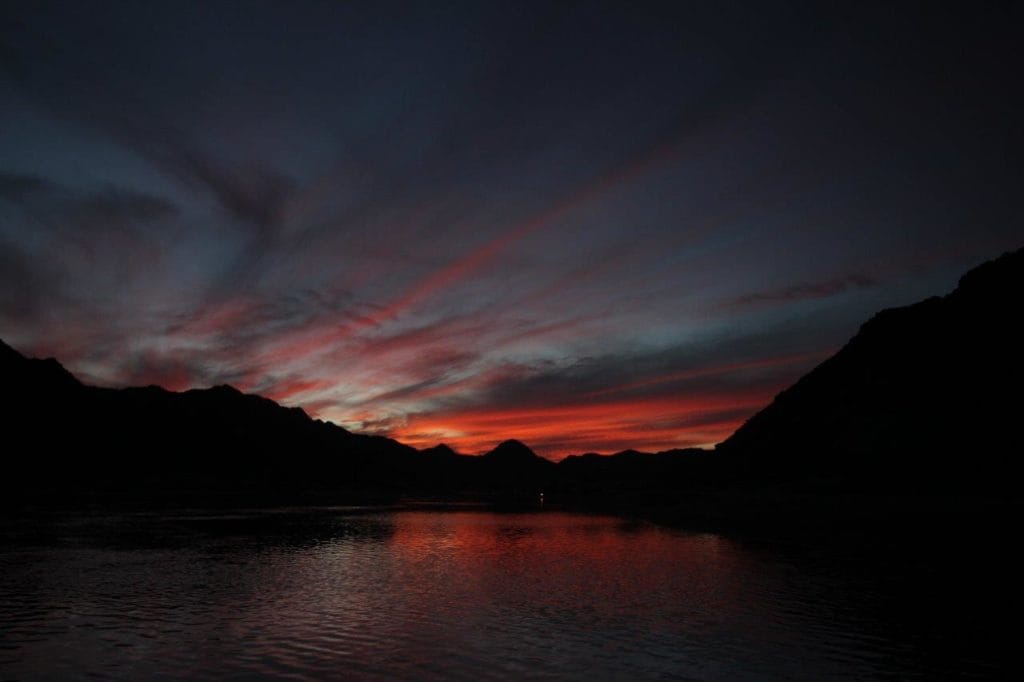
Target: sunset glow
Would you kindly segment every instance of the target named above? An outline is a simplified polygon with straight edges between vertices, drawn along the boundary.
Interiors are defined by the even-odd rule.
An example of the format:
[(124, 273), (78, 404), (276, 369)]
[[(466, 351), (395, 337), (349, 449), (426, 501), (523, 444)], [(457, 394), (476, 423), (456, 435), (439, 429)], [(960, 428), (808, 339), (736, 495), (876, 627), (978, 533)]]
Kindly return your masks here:
[[(987, 33), (980, 68), (958, 71), (928, 50), (945, 34), (918, 17), (808, 11), (799, 23), (774, 8), (749, 7), (741, 19), (697, 5), (532, 6), (436, 3), (396, 10), (357, 3), (155, 6), (112, 3), (7, 3), (0, 40), (0, 338), (29, 356), (55, 356), (84, 381), (104, 386), (157, 384), (176, 391), (228, 383), (360, 432), (392, 436), (419, 447), (445, 443), (472, 455), (514, 437), (553, 459), (577, 452), (712, 446), (852, 336), (872, 312), (951, 289), (963, 269), (1018, 242), (1017, 218), (977, 207), (1007, 205), (1018, 190), (1006, 141), (1019, 130), (1019, 119), (991, 103), (993, 65), (1004, 64)], [(837, 38), (864, 34), (874, 54)], [(936, 108), (932, 92), (957, 92), (957, 100)], [(936, 150), (922, 167), (920, 149)]]

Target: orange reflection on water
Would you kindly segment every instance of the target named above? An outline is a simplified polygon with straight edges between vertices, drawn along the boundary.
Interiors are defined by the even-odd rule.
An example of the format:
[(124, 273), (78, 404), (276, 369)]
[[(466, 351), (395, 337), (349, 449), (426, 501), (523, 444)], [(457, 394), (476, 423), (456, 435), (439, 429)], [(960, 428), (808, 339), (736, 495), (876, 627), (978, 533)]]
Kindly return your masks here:
[[(746, 556), (734, 542), (714, 534), (683, 534), (646, 524), (609, 517), (559, 513), (505, 514), (470, 512), (410, 512), (397, 515), (388, 542), (396, 559), (409, 569), (409, 579), (418, 584), (424, 611), (432, 613), (451, 613), (462, 619), (479, 620), (482, 628), (502, 615), (492, 610), (510, 594), (517, 595), (517, 609), (529, 603), (537, 618), (547, 621), (593, 617), (614, 620), (665, 600), (702, 605), (713, 603), (717, 613), (728, 613), (743, 607), (736, 599), (740, 585), (735, 576), (742, 574)], [(434, 581), (442, 578), (458, 582), (440, 589)]]

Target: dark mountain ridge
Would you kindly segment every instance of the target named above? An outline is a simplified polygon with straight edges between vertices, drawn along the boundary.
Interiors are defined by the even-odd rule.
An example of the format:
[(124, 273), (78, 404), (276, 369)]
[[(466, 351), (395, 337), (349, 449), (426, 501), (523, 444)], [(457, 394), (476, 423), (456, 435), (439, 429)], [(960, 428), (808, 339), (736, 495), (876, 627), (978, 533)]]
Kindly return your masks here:
[(543, 489), (549, 501), (615, 500), (624, 505), (672, 504), (718, 491), (881, 491), (913, 494), (950, 491), (1019, 496), (1021, 435), (1015, 424), (1020, 411), (1020, 351), (1024, 338), (1018, 319), (1024, 292), (1024, 249), (984, 264), (966, 274), (952, 294), (876, 314), (845, 347), (783, 392), (715, 449), (571, 456), (556, 465), (511, 439), (482, 456), (466, 456), (443, 444), (420, 451), (385, 437), (355, 434), (264, 398), (224, 386), (175, 393), (155, 386), (112, 390), (84, 385), (53, 359), (29, 359), (0, 341), (0, 370), (4, 379), (0, 411), (8, 439), (1, 488), (9, 501), (46, 499), (103, 500), (129, 497), (177, 502), (223, 497), (260, 503), (346, 501), (363, 496), (484, 496), (534, 500)]
[(516, 441), (507, 441), (482, 457), (461, 455), (444, 445), (420, 451), (385, 437), (356, 434), (334, 424), (312, 419), (300, 408), (287, 408), (260, 396), (243, 393), (228, 385), (173, 393), (157, 386), (110, 389), (83, 385), (54, 359), (29, 359), (0, 341), (0, 366), (5, 382), (1, 407), (9, 444), (4, 461), (7, 498), (70, 496), (102, 500), (106, 497), (154, 497), (166, 500), (240, 496), (253, 503), (357, 498), (417, 494), (534, 494), (555, 465)]
[(947, 296), (931, 298), (913, 305), (882, 311), (869, 320), (843, 348), (783, 392), (715, 449), (727, 465), (746, 476), (770, 480), (804, 477), (857, 487), (905, 490), (944, 488), (1013, 491), (1021, 472), (1022, 434), (1016, 423), (1021, 413), (1021, 353), (1024, 348), (1024, 331), (1020, 315), (1024, 301), (1024, 250), (1018, 250), (975, 268), (962, 277), (957, 288)]

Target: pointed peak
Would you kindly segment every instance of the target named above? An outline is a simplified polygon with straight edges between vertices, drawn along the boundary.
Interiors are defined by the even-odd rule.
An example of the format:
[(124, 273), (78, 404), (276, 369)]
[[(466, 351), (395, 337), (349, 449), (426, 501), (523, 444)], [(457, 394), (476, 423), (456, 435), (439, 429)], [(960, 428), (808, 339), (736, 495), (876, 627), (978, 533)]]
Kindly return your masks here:
[(527, 446), (518, 440), (510, 439), (501, 443), (492, 450), (484, 455), (485, 458), (507, 460), (512, 460), (539, 459), (539, 456)]
[(185, 393), (194, 393), (203, 394), (216, 397), (223, 396), (245, 395), (240, 390), (233, 386), (226, 384), (220, 384), (206, 388), (196, 388), (188, 389)]
[(419, 451), (423, 454), (438, 456), (453, 456), (459, 454), (452, 448), (443, 442), (439, 444)]

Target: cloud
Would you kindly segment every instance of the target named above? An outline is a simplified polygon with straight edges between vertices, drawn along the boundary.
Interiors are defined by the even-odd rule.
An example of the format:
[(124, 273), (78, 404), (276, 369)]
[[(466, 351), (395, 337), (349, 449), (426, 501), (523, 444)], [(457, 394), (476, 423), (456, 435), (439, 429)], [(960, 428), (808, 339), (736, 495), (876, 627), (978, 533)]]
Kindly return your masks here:
[(0, 198), (17, 203), (21, 202), (33, 195), (40, 192), (51, 191), (55, 188), (54, 184), (38, 176), (0, 171)]
[(152, 228), (166, 224), (178, 215), (178, 208), (166, 199), (129, 188), (106, 185), (94, 190), (74, 188), (41, 176), (0, 171), (0, 198), (15, 207), (2, 227), (0, 266), (0, 316), (20, 329), (33, 329), (40, 338), (59, 319), (93, 318), (94, 324), (104, 319), (100, 309), (111, 288), (123, 287), (126, 282), (136, 280), (142, 271), (152, 272), (160, 256)]
[(0, 198), (33, 210), (36, 215), (45, 215), (52, 226), (58, 229), (76, 229), (83, 226), (154, 222), (173, 218), (178, 215), (179, 208), (168, 199), (125, 187), (106, 185), (93, 189), (74, 188), (41, 176), (0, 171)]
[(195, 357), (171, 352), (161, 352), (151, 349), (130, 353), (116, 365), (117, 384), (133, 386), (158, 385), (173, 391), (178, 391), (202, 384), (203, 366)]
[[(366, 403), (360, 427), (388, 434), (421, 447), (447, 441), (468, 452), (482, 452), (507, 437), (519, 437), (544, 454), (556, 457), (591, 450), (606, 452), (628, 447), (651, 449), (708, 445), (722, 440), (782, 388), (827, 355), (831, 348), (812, 348), (786, 341), (791, 330), (777, 329), (769, 333), (703, 339), (660, 349), (628, 349), (564, 361), (540, 361), (496, 364), (447, 381), (426, 381), (374, 396)], [(374, 409), (381, 410), (382, 420), (374, 419)], [(791, 352), (779, 353), (789, 345)]]
[(145, 146), (150, 150), (150, 157), (174, 177), (188, 186), (208, 192), (229, 215), (244, 224), (254, 227), (259, 234), (270, 237), (279, 228), (289, 199), (296, 188), (296, 182), (283, 173), (254, 162), (246, 163), (220, 164), (181, 143), (171, 144), (151, 137)]
[(746, 294), (731, 300), (731, 306), (736, 307), (754, 306), (775, 303), (783, 303), (832, 297), (852, 290), (869, 288), (878, 285), (877, 280), (872, 276), (862, 273), (854, 273), (840, 277), (816, 282), (801, 282), (780, 289)]
[(160, 221), (175, 217), (178, 213), (177, 206), (163, 198), (123, 188), (107, 187), (100, 191), (80, 197), (71, 207), (71, 221), (76, 222), (103, 223), (120, 222), (140, 222), (147, 223)]
[(515, 437), (528, 443), (540, 453), (556, 458), (595, 450), (607, 453), (630, 447), (655, 450), (711, 444), (723, 439), (770, 397), (770, 392), (744, 394), (707, 394), (695, 397), (679, 396), (673, 398), (632, 400), (591, 404), (569, 404), (503, 409), (485, 407), (445, 413), (408, 415), (401, 426), (390, 432), (406, 442), (423, 447), (446, 441), (469, 453), (485, 451), (506, 438)]
[(46, 263), (30, 257), (16, 244), (0, 235), (0, 319), (5, 329), (31, 328), (50, 309), (61, 300), (64, 283), (63, 273), (56, 271)]

